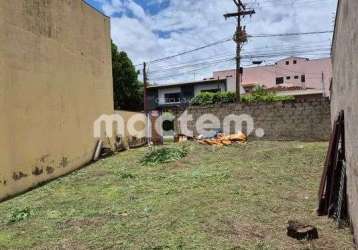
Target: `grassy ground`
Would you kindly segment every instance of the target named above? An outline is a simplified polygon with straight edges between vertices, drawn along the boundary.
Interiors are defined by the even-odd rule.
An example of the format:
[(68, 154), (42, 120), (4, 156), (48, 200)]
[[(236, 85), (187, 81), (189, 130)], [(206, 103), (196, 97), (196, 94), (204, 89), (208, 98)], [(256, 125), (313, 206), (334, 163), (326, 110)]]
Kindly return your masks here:
[[(258, 141), (219, 149), (193, 144), (190, 155), (177, 162), (159, 166), (141, 166), (138, 162), (146, 149), (139, 149), (122, 153), (114, 157), (102, 161), (0, 205), (0, 249), (171, 249), (353, 249), (351, 243), (352, 239), (348, 230), (337, 230), (333, 221), (315, 216), (316, 197), (324, 155), (327, 147), (327, 143), (267, 142)], [(289, 219), (295, 219), (315, 225), (319, 228), (320, 239), (311, 243), (297, 241), (286, 237), (286, 226)], [(9, 224), (9, 219), (16, 209), (30, 208), (30, 216), (21, 221)]]

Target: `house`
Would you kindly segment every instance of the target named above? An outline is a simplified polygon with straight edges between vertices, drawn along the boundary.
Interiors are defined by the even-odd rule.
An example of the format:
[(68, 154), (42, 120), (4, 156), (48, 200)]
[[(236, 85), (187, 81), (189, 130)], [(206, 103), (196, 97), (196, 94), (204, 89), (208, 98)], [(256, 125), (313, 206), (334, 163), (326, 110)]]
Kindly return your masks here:
[(347, 184), (347, 189), (348, 205), (351, 222), (353, 228), (355, 241), (358, 242), (358, 97), (358, 25), (357, 21), (358, 11), (358, 1), (344, 0), (339, 0), (336, 19), (332, 50), (333, 78), (331, 90), (331, 112), (332, 122), (337, 119), (339, 113), (344, 112), (344, 132)]
[[(332, 77), (331, 60), (330, 58), (315, 59), (311, 60), (307, 58), (297, 57), (290, 57), (277, 61), (275, 64), (245, 68), (243, 70), (242, 83), (243, 88), (248, 91), (252, 90), (256, 85), (260, 85), (270, 89), (278, 87), (282, 88), (299, 87), (303, 90), (306, 89), (311, 89), (320, 90), (325, 96), (329, 96), (329, 85)], [(222, 79), (228, 79), (228, 89), (235, 89), (236, 73), (235, 69), (221, 71), (215, 72), (212, 77)]]
[[(148, 109), (150, 110), (163, 109), (172, 107), (181, 106), (188, 104), (191, 99), (199, 94), (203, 92), (219, 92), (234, 91), (228, 84), (227, 78), (221, 79), (210, 78), (198, 81), (186, 82), (172, 84), (158, 85), (151, 85), (147, 87), (147, 95)], [(244, 89), (242, 88), (242, 93), (245, 93)]]

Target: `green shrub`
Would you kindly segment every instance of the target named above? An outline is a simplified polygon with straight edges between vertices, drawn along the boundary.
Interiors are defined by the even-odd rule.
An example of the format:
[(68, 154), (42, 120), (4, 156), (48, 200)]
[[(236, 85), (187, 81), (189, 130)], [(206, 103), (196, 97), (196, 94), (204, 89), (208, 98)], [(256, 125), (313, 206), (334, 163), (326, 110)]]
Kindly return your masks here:
[(191, 104), (194, 105), (206, 105), (213, 104), (214, 102), (214, 93), (204, 92), (205, 93), (201, 93), (193, 98), (191, 101)]
[(166, 163), (179, 160), (187, 156), (189, 152), (189, 150), (188, 146), (183, 145), (183, 146), (155, 148), (148, 151), (142, 159), (141, 162), (142, 165), (156, 165), (164, 163)]
[[(241, 96), (241, 101), (244, 103), (259, 103), (257, 102), (269, 103), (281, 101), (290, 101), (296, 99), (292, 96), (278, 96), (275, 92), (271, 92), (267, 90), (260, 86), (257, 86), (252, 93)], [(194, 97), (191, 101), (191, 105), (196, 106), (201, 106), (214, 104), (227, 103), (231, 103), (235, 102), (235, 97), (236, 97), (235, 93), (229, 92), (222, 92), (214, 93), (204, 92)]]
[[(217, 102), (214, 103), (231, 103), (235, 101), (236, 95), (235, 93), (229, 92), (219, 92), (221, 93), (217, 93), (215, 96), (217, 96)], [(214, 98), (215, 101), (215, 97)]]
[(248, 94), (241, 97), (241, 101), (244, 103), (256, 103), (258, 102), (269, 103), (281, 101), (290, 101), (296, 99), (292, 96), (278, 96), (275, 92), (269, 91), (265, 89), (261, 86), (257, 86), (253, 91), (253, 92)]
[(227, 92), (222, 92), (214, 93), (204, 92), (196, 96), (191, 100), (191, 104), (195, 106), (202, 105), (207, 105), (221, 103), (231, 103), (235, 101), (235, 93)]
[(23, 209), (14, 209), (11, 213), (8, 222), (9, 224), (14, 223), (27, 219), (31, 214), (31, 210), (30, 208), (27, 208)]

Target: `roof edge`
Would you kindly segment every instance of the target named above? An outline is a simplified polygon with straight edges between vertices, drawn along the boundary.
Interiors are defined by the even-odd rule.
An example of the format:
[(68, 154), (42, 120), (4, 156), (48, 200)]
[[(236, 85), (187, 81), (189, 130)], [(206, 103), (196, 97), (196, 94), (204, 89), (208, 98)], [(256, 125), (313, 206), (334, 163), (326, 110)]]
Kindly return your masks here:
[(209, 79), (211, 80), (206, 80), (196, 81), (188, 82), (174, 83), (170, 84), (156, 85), (150, 85), (147, 87), (148, 89), (165, 88), (176, 87), (186, 85), (190, 85), (210, 83), (223, 82), (227, 82), (227, 79)]
[(333, 60), (334, 54), (334, 48), (336, 47), (337, 31), (338, 22), (339, 16), (339, 12), (341, 4), (341, 0), (338, 0), (337, 4), (336, 15), (334, 29), (332, 41), (331, 48), (331, 56)]
[(87, 2), (87, 0), (82, 0), (83, 3), (96, 12), (109, 19), (112, 19), (110, 18), (112, 17), (108, 16), (98, 9)]

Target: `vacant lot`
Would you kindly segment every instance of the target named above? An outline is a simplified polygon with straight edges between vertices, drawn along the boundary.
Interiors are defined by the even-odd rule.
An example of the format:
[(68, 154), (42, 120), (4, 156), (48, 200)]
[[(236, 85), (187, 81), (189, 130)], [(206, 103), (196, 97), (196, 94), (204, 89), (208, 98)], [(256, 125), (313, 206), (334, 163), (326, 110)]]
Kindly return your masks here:
[[(146, 149), (139, 149), (122, 153), (116, 156), (99, 162), (77, 172), (0, 205), (0, 249), (157, 249), (352, 249), (349, 230), (337, 230), (333, 221), (315, 216), (316, 196), (327, 143), (273, 142), (257, 141), (242, 145), (220, 148), (191, 144), (191, 151), (187, 157), (177, 162), (156, 166), (142, 166), (138, 163)], [(320, 239), (311, 243), (297, 241), (286, 237), (286, 226), (289, 219), (295, 219), (315, 225), (319, 228)]]

